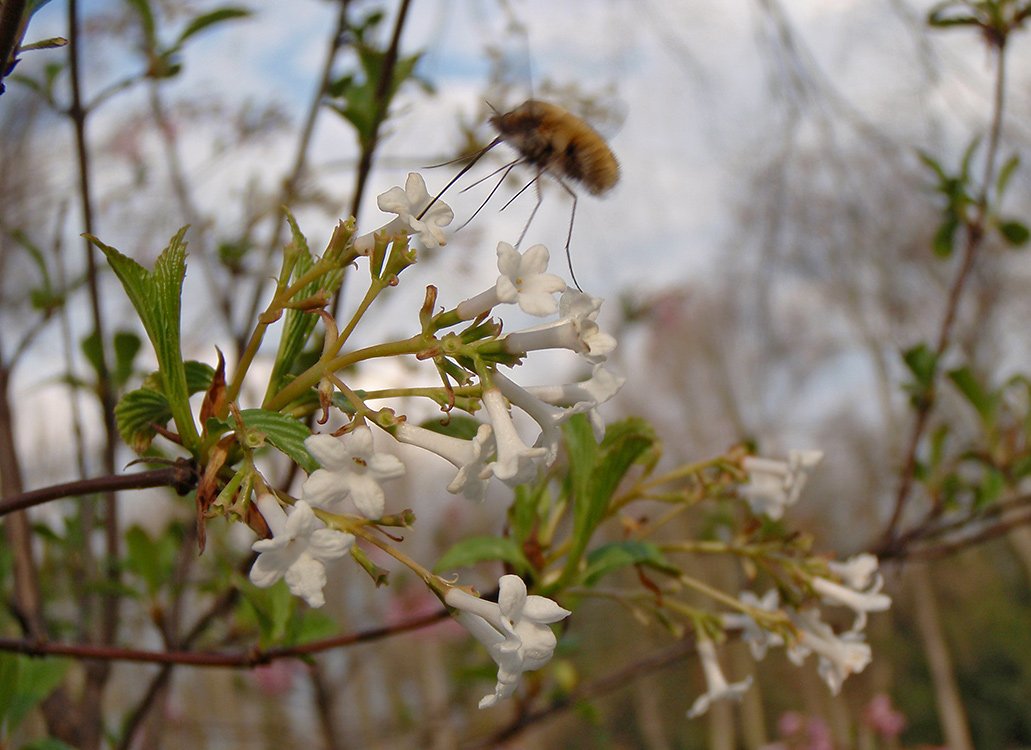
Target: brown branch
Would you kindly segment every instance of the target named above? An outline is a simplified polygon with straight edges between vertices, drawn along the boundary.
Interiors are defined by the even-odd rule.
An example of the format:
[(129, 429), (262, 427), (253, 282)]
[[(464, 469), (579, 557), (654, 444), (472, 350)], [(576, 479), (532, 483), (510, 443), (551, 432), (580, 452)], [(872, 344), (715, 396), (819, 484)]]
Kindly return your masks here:
[(897, 531), (912, 491), (916, 470), (918, 450), (935, 404), (934, 386), (938, 378), (940, 361), (950, 343), (952, 332), (961, 299), (985, 236), (985, 227), (988, 215), (990, 186), (993, 179), (999, 145), (1005, 100), (1005, 44), (998, 44), (996, 48), (997, 66), (989, 140), (985, 158), (985, 170), (974, 216), (965, 221), (966, 240), (960, 265), (950, 287), (935, 347), (935, 359), (929, 392), (916, 408), (916, 414), (906, 447), (904, 459), (892, 514), (878, 546), (887, 549), (897, 540)]
[(105, 476), (73, 481), (26, 492), (10, 495), (0, 500), (0, 516), (58, 499), (88, 495), (98, 493), (112, 493), (119, 490), (138, 489), (166, 486), (175, 488), (180, 494), (184, 494), (195, 486), (198, 478), (196, 468), (192, 461), (185, 459), (178, 459), (174, 465), (166, 468), (129, 474)]
[(0, 650), (35, 656), (61, 656), (96, 662), (130, 662), (183, 665), (201, 667), (222, 667), (251, 668), (285, 658), (297, 658), (355, 644), (374, 641), (431, 625), (449, 617), (447, 610), (442, 610), (398, 623), (293, 646), (266, 649), (254, 648), (244, 652), (233, 653), (180, 650), (157, 651), (88, 644), (72, 644), (8, 638), (0, 638)]
[[(1031, 525), (1031, 509), (1023, 513), (1012, 513), (983, 528), (978, 532), (966, 535), (956, 533), (938, 540), (914, 544), (899, 544), (879, 555), (885, 559), (908, 560), (932, 560), (951, 556), (971, 547), (996, 539), (1023, 525)], [(971, 525), (982, 518), (972, 517), (967, 525)]]

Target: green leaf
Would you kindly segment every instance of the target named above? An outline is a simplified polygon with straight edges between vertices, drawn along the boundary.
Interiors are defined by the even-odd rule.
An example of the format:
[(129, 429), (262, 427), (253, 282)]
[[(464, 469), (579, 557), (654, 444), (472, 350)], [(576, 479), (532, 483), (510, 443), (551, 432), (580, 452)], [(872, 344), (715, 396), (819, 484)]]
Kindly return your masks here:
[[(0, 685), (11, 687), (0, 691), (0, 737), (4, 737), (6, 733), (4, 729), (6, 717), (14, 701), (15, 693), (14, 687), (18, 684), (18, 679), (20, 668), (19, 655), (7, 652), (0, 652)], [(14, 730), (12, 725), (8, 730)]]
[(592, 428), (588, 419), (583, 415), (577, 415), (563, 425), (570, 465), (570, 477), (573, 507), (573, 527), (572, 543), (561, 578), (562, 583), (573, 580), (581, 558), (596, 528), (606, 516), (613, 495), (626, 473), (638, 457), (655, 444), (654, 432), (648, 423), (640, 419), (628, 419), (610, 425), (600, 446), (595, 443)]
[(27, 745), (22, 746), (21, 750), (76, 750), (73, 747), (53, 737), (35, 741)]
[(1025, 224), (1019, 221), (1013, 220), (1005, 220), (999, 222), (997, 226), (1001, 235), (1012, 247), (1021, 247), (1027, 244), (1029, 239), (1031, 239), (1031, 232)]
[(949, 371), (947, 376), (978, 414), (983, 424), (990, 427), (994, 422), (999, 399), (997, 394), (986, 390), (967, 366)]
[(260, 642), (263, 647), (284, 643), (288, 630), (288, 624), (292, 616), (296, 603), (284, 580), (279, 580), (269, 588), (259, 588), (242, 575), (237, 580), (237, 587), (242, 595), (241, 607), (238, 611), (244, 620), (250, 619), (257, 627), (260, 634)]
[(903, 352), (903, 360), (913, 375), (917, 384), (924, 390), (932, 388), (937, 369), (937, 357), (926, 343), (921, 343)]
[(304, 447), (304, 440), (312, 434), (304, 423), (275, 411), (259, 409), (248, 409), (240, 412), (246, 428), (258, 430), (264, 434), (268, 443), (285, 454), (308, 473), (315, 471), (320, 466)]
[(113, 345), (115, 360), (112, 376), (114, 383), (119, 389), (127, 383), (133, 372), (133, 365), (135, 358), (142, 346), (142, 341), (136, 333), (129, 331), (119, 331), (114, 334)]
[[(280, 390), (304, 353), (304, 349), (319, 319), (317, 315), (297, 309), (288, 309), (284, 316), (283, 330), (265, 397), (266, 401)], [(317, 261), (311, 253), (306, 239), (292, 215), (288, 211), (286, 217), (291, 229), (291, 251), (298, 254), (291, 273), (291, 281), (295, 281), (308, 272)], [(322, 274), (300, 289), (292, 301), (298, 301), (311, 297), (321, 290), (332, 292), (339, 288), (345, 273), (344, 268), (334, 268)], [(344, 247), (339, 247), (327, 253), (326, 258), (331, 259), (339, 256)]]
[(1019, 155), (1014, 154), (1006, 161), (1000, 169), (999, 174), (996, 180), (996, 202), (1000, 199), (1005, 192), (1013, 175), (1014, 175), (1020, 163)]
[(179, 435), (187, 449), (194, 449), (200, 440), (190, 407), (185, 371), (180, 345), (181, 294), (185, 271), (186, 244), (183, 240), (187, 227), (183, 227), (170, 241), (157, 260), (153, 271), (148, 271), (135, 261), (92, 236), (86, 237), (102, 251), (121, 282), (143, 324), (155, 351), (162, 379), (163, 391), (168, 400)]
[(184, 42), (196, 34), (214, 25), (233, 19), (249, 17), (251, 13), (249, 9), (241, 7), (231, 7), (227, 6), (195, 17), (190, 21), (179, 35), (174, 48), (180, 48)]
[[(16, 678), (14, 683), (7, 682), (3, 683), (4, 690), (11, 693), (6, 705), (6, 730), (11, 733), (31, 710), (57, 688), (72, 663), (70, 659), (40, 658), (9, 654), (0, 654), (0, 662), (13, 658), (16, 662), (15, 672)], [(7, 673), (11, 673), (11, 668), (8, 664), (2, 670)]]
[(1006, 489), (1006, 478), (1001, 472), (993, 468), (987, 468), (982, 476), (981, 482), (976, 489), (975, 494), (975, 507), (980, 508), (996, 501), (1002, 496)]
[(147, 388), (141, 388), (126, 393), (119, 401), (115, 408), (115, 416), (116, 426), (123, 441), (138, 454), (144, 453), (149, 447), (156, 434), (153, 424), (164, 425), (173, 417), (167, 400), (163, 394), (155, 390)]
[(154, 50), (157, 46), (155, 17), (148, 0), (126, 0), (129, 6), (135, 10), (140, 20), (148, 50)]
[(946, 218), (935, 233), (932, 243), (933, 254), (937, 257), (942, 259), (946, 259), (950, 257), (953, 251), (955, 234), (959, 226), (959, 222), (953, 211), (946, 211)]
[(151, 596), (155, 594), (163, 587), (172, 582), (177, 553), (182, 543), (181, 527), (175, 525), (171, 526), (157, 538), (153, 538), (137, 525), (129, 529), (125, 536), (126, 546), (126, 568), (143, 579)]
[(443, 554), (434, 566), (434, 572), (446, 571), (471, 566), (481, 562), (500, 560), (508, 563), (524, 574), (533, 569), (518, 544), (512, 539), (493, 536), (478, 536), (464, 539), (454, 545)]
[(604, 576), (628, 566), (641, 564), (668, 571), (676, 571), (675, 567), (670, 565), (656, 545), (649, 542), (627, 540), (603, 545), (586, 555), (586, 566), (580, 575), (584, 585), (593, 586)]
[(445, 424), (441, 423), (440, 419), (435, 418), (424, 421), (419, 426), (439, 434), (466, 440), (471, 440), (475, 438), (479, 429), (483, 423), (471, 416), (455, 415), (449, 418)]
[(520, 543), (527, 541), (543, 519), (550, 505), (551, 497), (547, 482), (541, 482), (535, 485), (521, 485), (515, 488), (515, 498), (509, 509), (508, 514), (510, 533), (515, 540)]

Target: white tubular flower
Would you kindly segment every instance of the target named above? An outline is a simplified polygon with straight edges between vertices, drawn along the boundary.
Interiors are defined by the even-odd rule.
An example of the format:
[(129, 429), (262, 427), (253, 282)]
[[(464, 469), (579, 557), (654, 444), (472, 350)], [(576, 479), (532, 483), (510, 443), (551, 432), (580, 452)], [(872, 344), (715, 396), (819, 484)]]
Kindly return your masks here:
[(312, 607), (321, 607), (325, 602), (323, 592), (326, 581), (324, 561), (339, 558), (349, 551), (355, 540), (353, 535), (327, 528), (314, 514), (308, 503), (299, 500), (287, 514), (271, 494), (258, 495), (256, 504), (273, 534), (272, 538), (256, 541), (252, 546), (253, 550), (260, 553), (251, 568), (249, 578), (257, 587), (267, 588), (284, 577), (291, 593), (302, 598)]
[(534, 445), (546, 449), (544, 460), (547, 465), (553, 462), (557, 456), (561, 435), (559, 425), (575, 414), (587, 411), (589, 405), (585, 402), (570, 408), (562, 408), (550, 405), (499, 373), (495, 371), (493, 378), (500, 391), (511, 403), (524, 411), (541, 426), (541, 434)]
[(845, 679), (852, 674), (861, 672), (870, 663), (872, 656), (870, 645), (864, 642), (862, 634), (854, 631), (849, 631), (840, 636), (836, 635), (830, 626), (821, 621), (819, 611), (814, 608), (803, 612), (792, 612), (788, 614), (799, 633), (799, 641), (788, 649), (788, 657), (799, 666), (810, 653), (816, 653), (819, 658), (819, 673), (834, 695), (838, 694)]
[(530, 351), (545, 349), (564, 348), (576, 352), (592, 363), (602, 362), (616, 346), (616, 341), (612, 336), (601, 331), (595, 320), (603, 300), (567, 288), (559, 300), (560, 319), (553, 323), (514, 332), (503, 338), (506, 350), (513, 354), (524, 354)]
[(498, 387), (492, 387), (485, 391), (481, 398), (490, 418), (493, 428), (497, 450), (496, 460), (487, 467), (494, 475), (510, 487), (525, 483), (534, 479), (537, 473), (537, 462), (548, 454), (545, 448), (527, 446), (519, 435), (512, 420), (505, 397)]
[(421, 175), (413, 172), (408, 175), (405, 187), (394, 187), (378, 196), (377, 203), (382, 212), (398, 214), (395, 219), (374, 232), (363, 235), (355, 240), (355, 249), (367, 256), (374, 246), (375, 234), (382, 233), (389, 235), (415, 235), (424, 247), (433, 248), (445, 245), (446, 240), (443, 228), (451, 223), (454, 217), (453, 210), (441, 200), (436, 200), (421, 219), (417, 218), (432, 200)]
[(712, 640), (704, 636), (700, 636), (697, 643), (697, 649), (702, 665), (707, 685), (707, 691), (697, 698), (687, 714), (688, 718), (693, 719), (706, 713), (714, 702), (725, 700), (740, 701), (743, 695), (750, 687), (752, 683), (752, 676), (736, 683), (729, 683), (723, 673), (718, 661), (715, 645)]
[[(784, 640), (779, 634), (772, 632), (761, 627), (754, 618), (742, 612), (723, 614), (722, 618), (724, 626), (729, 629), (741, 630), (743, 639), (748, 645), (754, 659), (758, 661), (763, 659), (769, 647), (778, 647), (784, 645)], [(772, 612), (777, 611), (779, 607), (779, 597), (776, 589), (771, 589), (760, 599), (749, 591), (740, 592), (738, 599), (744, 604), (756, 609)]]
[(487, 708), (512, 695), (523, 672), (539, 669), (549, 661), (557, 644), (556, 637), (548, 625), (563, 619), (572, 613), (546, 597), (528, 595), (525, 583), (517, 576), (509, 574), (499, 578), (499, 603), (488, 602), (457, 588), (450, 588), (445, 596), (445, 604), (457, 611), (456, 618), (478, 640), (484, 645), (498, 666), (497, 683), (493, 694), (486, 695), (479, 703), (479, 708)]
[(822, 596), (825, 602), (849, 607), (856, 612), (856, 619), (851, 630), (857, 632), (865, 629), (868, 612), (884, 611), (890, 608), (892, 601), (890, 596), (879, 592), (883, 586), (883, 578), (877, 571), (878, 561), (874, 555), (864, 553), (854, 557), (844, 563), (830, 562), (828, 566), (832, 572), (842, 577), (844, 583), (837, 583), (821, 577), (814, 577), (811, 582), (813, 589)]
[(302, 486), (302, 499), (313, 505), (335, 512), (341, 512), (341, 504), (350, 496), (361, 515), (374, 520), (383, 516), (385, 498), (380, 482), (404, 475), (404, 464), (394, 455), (373, 453), (373, 434), (368, 426), (360, 425), (339, 439), (327, 434), (312, 435), (305, 440), (305, 447), (324, 468), (314, 471)]
[(501, 274), (493, 287), (459, 304), (457, 310), (460, 320), (471, 320), (490, 310), (499, 303), (516, 303), (526, 313), (537, 316), (546, 316), (554, 313), (559, 309), (554, 294), (565, 290), (567, 285), (561, 277), (546, 273), (550, 255), (546, 247), (540, 244), (531, 247), (522, 255), (510, 243), (500, 242), (497, 247), (498, 267)]
[(528, 392), (547, 403), (558, 406), (586, 408), (596, 440), (600, 442), (605, 434), (605, 423), (596, 407), (612, 398), (626, 382), (626, 378), (617, 375), (605, 367), (601, 362), (594, 366), (591, 378), (581, 382), (550, 386), (536, 386), (525, 388)]
[[(470, 500), (482, 501), (489, 481), (489, 473), (487, 469), (487, 459), (494, 451), (493, 431), (490, 425), (481, 424), (473, 440), (467, 440), (445, 435), (402, 421), (393, 430), (394, 437), (401, 442), (417, 446), (437, 454), (451, 463), (460, 470), (446, 489), (453, 494), (461, 493)], [(480, 476), (487, 470), (485, 478)]]
[(786, 508), (796, 503), (806, 482), (808, 471), (819, 463), (824, 453), (818, 450), (794, 450), (789, 452), (789, 458), (787, 462), (752, 456), (745, 457), (741, 465), (748, 474), (749, 483), (739, 489), (740, 495), (748, 501), (753, 513), (765, 515), (774, 520), (781, 518)]

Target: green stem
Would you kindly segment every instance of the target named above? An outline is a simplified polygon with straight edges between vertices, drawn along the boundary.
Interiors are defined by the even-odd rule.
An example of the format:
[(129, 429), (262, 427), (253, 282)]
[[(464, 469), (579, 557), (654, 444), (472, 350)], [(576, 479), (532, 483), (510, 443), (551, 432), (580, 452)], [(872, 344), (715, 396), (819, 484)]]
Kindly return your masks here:
[(278, 411), (316, 385), (327, 372), (334, 372), (364, 360), (382, 357), (419, 353), (427, 348), (427, 342), (421, 334), (408, 339), (371, 346), (326, 360), (321, 360), (293, 380), (268, 401), (265, 408)]

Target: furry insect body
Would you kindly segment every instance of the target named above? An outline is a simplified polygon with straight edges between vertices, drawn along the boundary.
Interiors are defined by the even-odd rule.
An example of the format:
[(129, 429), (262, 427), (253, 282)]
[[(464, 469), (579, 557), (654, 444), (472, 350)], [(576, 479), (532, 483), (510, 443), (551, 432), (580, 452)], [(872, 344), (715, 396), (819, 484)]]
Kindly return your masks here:
[(468, 224), (487, 203), (513, 168), (519, 164), (531, 164), (537, 172), (502, 208), (506, 207), (531, 185), (537, 185), (537, 201), (516, 244), (520, 244), (542, 202), (539, 180), (547, 172), (571, 197), (573, 202), (565, 247), (568, 266), (574, 284), (580, 288), (572, 268), (570, 246), (578, 197), (567, 181), (580, 183), (593, 195), (604, 195), (618, 182), (620, 175), (619, 164), (604, 138), (584, 121), (558, 105), (531, 99), (508, 112), (496, 114), (489, 119), (499, 136), (478, 152), (443, 188), (417, 218), (421, 218), (435, 201), (439, 198), (489, 151), (503, 141), (519, 153), (519, 157), (475, 183), (471, 187), (502, 171), (502, 176), (488, 196), (462, 226)]
[(502, 139), (519, 152), (525, 161), (558, 178), (567, 178), (581, 184), (594, 195), (603, 195), (618, 182), (620, 174), (618, 162), (603, 137), (581, 119), (559, 106), (538, 100), (529, 100), (509, 112), (493, 116), (490, 120)]

